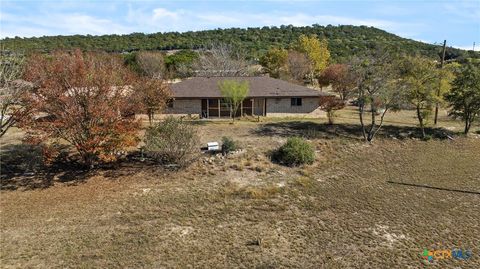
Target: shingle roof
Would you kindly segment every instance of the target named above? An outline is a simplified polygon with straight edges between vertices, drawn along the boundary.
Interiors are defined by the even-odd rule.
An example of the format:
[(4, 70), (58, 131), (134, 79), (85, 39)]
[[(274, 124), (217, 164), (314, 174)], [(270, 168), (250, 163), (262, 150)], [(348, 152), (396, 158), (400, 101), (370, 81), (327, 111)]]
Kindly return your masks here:
[(218, 83), (223, 80), (227, 80), (248, 81), (250, 86), (249, 97), (314, 97), (328, 95), (328, 94), (302, 86), (291, 83), (281, 80), (268, 77), (193, 77), (171, 85), (171, 89), (175, 98), (221, 98), (222, 96), (218, 87)]

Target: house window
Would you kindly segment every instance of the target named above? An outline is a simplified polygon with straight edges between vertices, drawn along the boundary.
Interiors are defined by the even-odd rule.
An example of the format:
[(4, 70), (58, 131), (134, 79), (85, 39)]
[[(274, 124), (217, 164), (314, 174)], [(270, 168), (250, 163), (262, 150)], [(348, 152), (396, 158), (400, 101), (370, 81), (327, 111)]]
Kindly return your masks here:
[(291, 106), (302, 106), (302, 98), (291, 98)]

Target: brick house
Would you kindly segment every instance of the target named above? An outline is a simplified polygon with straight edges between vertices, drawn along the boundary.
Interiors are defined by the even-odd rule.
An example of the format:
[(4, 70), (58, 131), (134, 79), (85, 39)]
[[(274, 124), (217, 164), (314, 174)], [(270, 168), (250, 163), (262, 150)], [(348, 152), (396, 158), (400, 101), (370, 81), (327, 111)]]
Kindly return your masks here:
[(320, 97), (329, 95), (325, 93), (285, 81), (264, 76), (265, 77), (197, 77), (186, 79), (180, 82), (172, 84), (171, 88), (173, 95), (173, 100), (169, 104), (166, 111), (167, 114), (171, 114), (198, 115), (203, 118), (209, 118), (230, 117), (230, 109), (227, 103), (223, 99), (219, 90), (218, 83), (223, 80), (229, 80), (248, 81), (250, 88), (248, 97), (244, 101), (238, 111), (236, 116), (244, 115), (257, 116), (271, 116), (308, 115), (319, 111)]

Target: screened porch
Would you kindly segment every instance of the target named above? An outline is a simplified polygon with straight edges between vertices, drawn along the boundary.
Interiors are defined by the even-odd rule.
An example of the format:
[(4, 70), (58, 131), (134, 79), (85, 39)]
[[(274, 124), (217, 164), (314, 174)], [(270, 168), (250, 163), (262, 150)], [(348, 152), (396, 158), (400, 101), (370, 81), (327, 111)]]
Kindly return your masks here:
[(231, 109), (228, 103), (224, 99), (218, 98), (214, 98), (210, 99), (201, 99), (202, 113), (202, 118), (213, 118), (230, 117), (232, 116), (236, 117), (247, 116), (264, 116), (265, 114), (266, 98), (248, 98), (244, 100), (234, 116), (232, 114)]

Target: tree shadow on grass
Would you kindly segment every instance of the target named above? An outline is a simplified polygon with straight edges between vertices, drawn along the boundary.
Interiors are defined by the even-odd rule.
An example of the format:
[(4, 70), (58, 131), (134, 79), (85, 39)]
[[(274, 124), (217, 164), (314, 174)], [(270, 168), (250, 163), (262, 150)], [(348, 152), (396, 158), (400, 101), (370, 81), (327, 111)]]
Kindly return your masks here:
[(166, 168), (153, 160), (145, 156), (145, 154), (138, 150), (136, 151), (132, 151), (122, 158), (119, 159), (115, 162), (103, 165), (98, 168), (104, 171), (103, 176), (110, 179), (116, 179), (122, 177), (131, 176), (135, 175), (140, 171), (147, 173), (158, 175), (164, 173)]
[[(61, 158), (49, 165), (45, 166), (41, 147), (27, 144), (9, 144), (1, 147), (0, 152), (0, 190), (23, 190), (44, 189), (52, 186), (56, 183), (65, 183), (69, 185), (77, 185), (87, 181), (90, 177), (100, 174), (110, 179), (116, 179), (122, 177), (134, 175), (140, 171), (158, 175), (163, 175), (169, 172), (177, 170), (177, 166), (167, 165), (161, 165), (149, 159), (142, 156), (141, 152), (133, 152), (115, 162), (98, 165), (93, 168), (90, 168), (83, 165), (73, 156)], [(66, 153), (71, 152), (69, 148), (65, 148), (63, 152)]]
[[(283, 137), (298, 136), (304, 137), (308, 139), (325, 139), (342, 138), (354, 140), (363, 140), (361, 125), (353, 124), (331, 124), (317, 123), (309, 121), (291, 121), (287, 122), (266, 123), (253, 130), (254, 134), (262, 136), (279, 136)], [(376, 137), (403, 139), (415, 138), (420, 139), (421, 137), (421, 132), (420, 128), (408, 126), (403, 126), (383, 125)], [(428, 136), (434, 139), (447, 139), (454, 136), (456, 133), (443, 128), (426, 128), (425, 130)]]
[(47, 188), (51, 186), (56, 182), (68, 183), (76, 183), (84, 181), (89, 175), (90, 171), (76, 162), (57, 162), (48, 166), (44, 164), (44, 161), (41, 147), (27, 144), (10, 144), (2, 147), (0, 153), (0, 190), (18, 190), (16, 189), (29, 190), (43, 188)]

